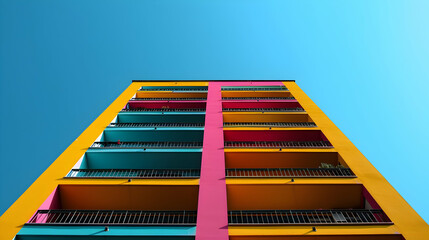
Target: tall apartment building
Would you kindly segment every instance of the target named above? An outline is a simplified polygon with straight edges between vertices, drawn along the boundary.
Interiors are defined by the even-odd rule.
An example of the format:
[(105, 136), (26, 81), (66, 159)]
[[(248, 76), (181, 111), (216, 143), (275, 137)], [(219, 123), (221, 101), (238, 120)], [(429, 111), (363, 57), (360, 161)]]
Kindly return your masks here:
[(0, 218), (0, 239), (33, 240), (192, 240), (402, 240), (414, 240), (429, 239), (429, 227), (356, 148), (293, 81), (134, 81), (36, 181)]

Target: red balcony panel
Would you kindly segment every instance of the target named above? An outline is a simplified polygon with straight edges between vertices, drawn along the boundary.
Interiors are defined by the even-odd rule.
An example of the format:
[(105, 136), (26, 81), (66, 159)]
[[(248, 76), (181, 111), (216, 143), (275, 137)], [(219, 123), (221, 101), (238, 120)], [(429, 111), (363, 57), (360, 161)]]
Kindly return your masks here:
[(319, 130), (269, 130), (265, 131), (251, 130), (225, 130), (224, 135), (225, 141), (237, 141), (241, 142), (258, 141), (328, 141), (324, 134)]
[(251, 101), (248, 101), (244, 102), (223, 102), (222, 106), (224, 107), (222, 108), (302, 108), (300, 104), (299, 103), (295, 101), (281, 102), (259, 102), (255, 101), (249, 102)]
[(164, 101), (154, 102), (136, 101), (133, 101), (129, 102), (129, 108), (147, 108), (154, 109), (169, 108), (178, 109), (199, 108), (204, 108), (206, 107), (206, 103), (202, 101), (200, 102), (194, 102), (196, 101), (188, 102), (184, 101), (178, 102), (172, 102)]

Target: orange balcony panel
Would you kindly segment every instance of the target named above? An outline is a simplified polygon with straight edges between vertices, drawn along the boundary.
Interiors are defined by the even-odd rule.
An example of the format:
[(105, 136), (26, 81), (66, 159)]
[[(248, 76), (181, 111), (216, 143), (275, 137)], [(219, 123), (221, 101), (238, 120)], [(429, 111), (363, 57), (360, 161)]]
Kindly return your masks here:
[(227, 185), (227, 190), (228, 210), (232, 211), (237, 210), (272, 210), (293, 209), (297, 210), (316, 209), (360, 209), (364, 208), (364, 199), (362, 193), (363, 188), (361, 184), (295, 184), (291, 183), (282, 185), (267, 185), (263, 184), (257, 185), (238, 185), (233, 184)]
[(60, 185), (58, 190), (59, 194), (60, 209), (100, 210), (101, 209), (107, 210), (111, 209), (120, 210), (154, 210), (158, 211), (179, 210), (197, 210), (198, 186), (161, 186), (147, 185), (143, 186), (133, 185), (126, 186), (116, 185)]

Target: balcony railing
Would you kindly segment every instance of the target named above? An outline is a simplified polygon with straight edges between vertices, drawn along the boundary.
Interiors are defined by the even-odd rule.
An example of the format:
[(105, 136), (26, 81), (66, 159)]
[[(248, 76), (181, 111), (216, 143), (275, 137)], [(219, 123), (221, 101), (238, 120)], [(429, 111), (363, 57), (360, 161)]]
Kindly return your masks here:
[(352, 171), (348, 168), (274, 168), (242, 169), (234, 168), (232, 169), (226, 169), (226, 177), (239, 178), (248, 178), (283, 177), (291, 177), (295, 178), (306, 177), (317, 177), (315, 178), (326, 177), (333, 178), (340, 177), (356, 177)]
[(224, 91), (285, 91), (289, 90), (285, 87), (283, 86), (275, 86), (271, 87), (222, 87), (221, 90)]
[(120, 128), (167, 128), (186, 127), (204, 127), (204, 123), (112, 123), (107, 127)]
[(205, 109), (201, 108), (133, 108), (131, 109), (124, 109), (120, 111), (122, 112), (205, 112)]
[(302, 108), (223, 108), (223, 112), (304, 112), (304, 109)]
[(374, 224), (392, 224), (389, 218), (380, 210), (259, 210), (255, 211), (230, 211), (228, 216), (229, 220), (229, 225), (355, 225), (359, 224), (363, 225)]
[(224, 122), (224, 127), (269, 127), (290, 128), (298, 128), (313, 127), (317, 127), (315, 123), (313, 122)]
[(111, 210), (38, 210), (37, 212), (27, 224), (44, 224), (67, 225), (195, 225), (197, 213), (196, 211), (133, 211)]
[(94, 142), (90, 149), (147, 149), (145, 148), (153, 149), (161, 149), (182, 148), (189, 148), (187, 149), (196, 148), (202, 148), (203, 144), (202, 142)]
[(207, 99), (205, 98), (133, 98), (129, 100), (132, 101), (204, 101)]
[(200, 169), (72, 169), (66, 177), (69, 178), (199, 178), (200, 174)]
[(331, 142), (327, 141), (296, 141), (262, 142), (247, 142), (229, 141), (225, 141), (224, 145), (226, 149), (227, 148), (278, 148), (282, 149), (283, 148), (332, 148)]
[(296, 98), (292, 97), (222, 97), (222, 100), (293, 100)]
[(158, 88), (146, 89), (142, 88), (138, 90), (141, 91), (165, 91), (182, 92), (206, 92), (208, 91), (208, 87), (196, 87), (192, 88), (186, 87), (176, 87), (172, 88)]

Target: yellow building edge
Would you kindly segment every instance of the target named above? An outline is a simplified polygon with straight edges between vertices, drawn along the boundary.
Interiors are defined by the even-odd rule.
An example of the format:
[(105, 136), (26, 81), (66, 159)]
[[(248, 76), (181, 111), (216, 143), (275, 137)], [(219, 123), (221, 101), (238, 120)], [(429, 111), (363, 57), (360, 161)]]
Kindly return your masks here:
[(293, 95), (300, 103), (313, 120), (322, 130), (325, 135), (330, 141), (347, 164), (363, 183), (365, 187), (374, 198), (388, 216), (395, 224), (407, 240), (414, 240), (429, 239), (429, 226), (376, 169), (354, 145), (335, 125), (307, 95), (293, 82), (284, 82), (285, 86), (291, 91)]
[[(313, 226), (229, 226), (228, 231), (230, 236), (301, 236), (305, 235), (309, 236), (326, 235), (378, 235), (399, 234), (397, 227), (393, 225), (370, 225), (348, 226), (319, 226), (315, 225)], [(312, 227), (316, 227), (316, 231), (312, 231)]]

